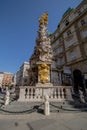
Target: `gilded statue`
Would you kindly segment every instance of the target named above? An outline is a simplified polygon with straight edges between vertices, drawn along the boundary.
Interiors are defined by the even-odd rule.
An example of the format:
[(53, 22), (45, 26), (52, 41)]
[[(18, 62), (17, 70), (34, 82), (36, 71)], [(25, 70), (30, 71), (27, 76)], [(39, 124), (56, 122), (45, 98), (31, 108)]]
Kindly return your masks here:
[(45, 81), (48, 81), (49, 77), (50, 68), (46, 63), (42, 63), (44, 64), (39, 65), (38, 69), (38, 73), (40, 77), (40, 80), (43, 84), (47, 82)]
[(48, 23), (48, 13), (44, 13), (41, 17), (40, 19), (39, 17), (39, 21), (40, 25), (45, 25), (45, 27)]

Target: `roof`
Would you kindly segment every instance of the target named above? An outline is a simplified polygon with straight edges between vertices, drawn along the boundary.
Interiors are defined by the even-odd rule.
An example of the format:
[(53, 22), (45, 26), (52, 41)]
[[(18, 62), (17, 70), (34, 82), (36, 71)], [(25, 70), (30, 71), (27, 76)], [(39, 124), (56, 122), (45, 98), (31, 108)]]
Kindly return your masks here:
[(65, 12), (62, 17), (64, 17), (74, 9), (70, 7), (65, 11)]

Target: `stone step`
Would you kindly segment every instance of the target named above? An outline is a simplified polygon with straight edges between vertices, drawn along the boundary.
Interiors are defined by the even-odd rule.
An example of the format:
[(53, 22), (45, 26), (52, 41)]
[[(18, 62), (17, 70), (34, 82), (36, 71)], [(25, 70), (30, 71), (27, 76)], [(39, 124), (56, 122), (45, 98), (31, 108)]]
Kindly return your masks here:
[[(38, 102), (22, 102), (14, 101), (9, 104), (10, 105), (2, 106), (0, 108), (0, 113), (5, 114), (17, 114), (30, 113), (35, 111), (39, 112), (43, 112), (44, 110), (44, 103)], [(79, 103), (81, 102), (76, 103), (73, 101), (67, 101), (63, 102), (50, 102), (50, 111), (53, 112), (62, 112), (60, 113), (65, 112), (76, 112), (83, 111), (87, 111), (87, 104), (85, 103)]]
[(52, 103), (52, 107), (54, 107), (60, 111), (63, 112), (63, 111), (68, 112), (74, 112), (87, 111), (87, 103), (78, 102), (72, 101), (66, 101), (62, 103)]
[[(0, 108), (0, 113), (4, 114), (3, 113), (6, 114), (7, 113), (7, 114), (22, 114), (22, 113), (30, 113), (30, 112), (36, 111), (36, 109), (35, 106), (39, 106), (40, 105), (40, 103), (18, 102), (17, 101), (12, 102), (11, 104), (5, 106), (3, 105), (3, 106), (1, 106), (1, 108)], [(41, 104), (42, 104), (42, 103)]]

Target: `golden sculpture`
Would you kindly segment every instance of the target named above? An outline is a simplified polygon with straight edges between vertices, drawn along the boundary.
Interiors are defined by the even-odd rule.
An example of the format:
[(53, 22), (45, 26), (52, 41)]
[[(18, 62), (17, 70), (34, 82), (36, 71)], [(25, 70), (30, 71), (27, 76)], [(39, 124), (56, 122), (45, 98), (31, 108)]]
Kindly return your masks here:
[(42, 24), (46, 26), (48, 23), (48, 13), (44, 13), (39, 20), (40, 25), (42, 25)]
[(38, 73), (40, 77), (40, 80), (43, 84), (47, 82), (45, 81), (48, 81), (49, 77), (50, 68), (46, 63), (42, 63), (44, 64), (39, 65), (38, 69)]

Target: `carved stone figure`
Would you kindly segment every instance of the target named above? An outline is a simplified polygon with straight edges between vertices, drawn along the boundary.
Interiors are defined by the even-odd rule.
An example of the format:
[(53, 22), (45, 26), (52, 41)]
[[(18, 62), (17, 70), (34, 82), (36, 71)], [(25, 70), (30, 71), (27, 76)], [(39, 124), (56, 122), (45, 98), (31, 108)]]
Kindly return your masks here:
[(50, 67), (46, 64), (44, 63), (40, 65), (39, 65), (38, 69), (38, 73), (40, 77), (40, 80), (43, 84), (46, 83), (47, 80), (48, 82), (49, 76)]
[(45, 62), (51, 62), (52, 61), (53, 53), (52, 51), (50, 39), (47, 37), (47, 30), (45, 25), (41, 25), (43, 26), (39, 28), (38, 38), (37, 41), (37, 45), (38, 43), (37, 49), (39, 53), (39, 60)]

